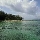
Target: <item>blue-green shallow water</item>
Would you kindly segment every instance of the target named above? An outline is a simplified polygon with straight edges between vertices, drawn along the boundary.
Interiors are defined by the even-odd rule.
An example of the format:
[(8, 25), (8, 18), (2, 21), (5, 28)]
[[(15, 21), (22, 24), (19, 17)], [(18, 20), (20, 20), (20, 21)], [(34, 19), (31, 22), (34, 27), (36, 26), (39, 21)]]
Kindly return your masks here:
[(4, 22), (0, 22), (0, 40), (40, 40), (40, 21), (2, 21)]

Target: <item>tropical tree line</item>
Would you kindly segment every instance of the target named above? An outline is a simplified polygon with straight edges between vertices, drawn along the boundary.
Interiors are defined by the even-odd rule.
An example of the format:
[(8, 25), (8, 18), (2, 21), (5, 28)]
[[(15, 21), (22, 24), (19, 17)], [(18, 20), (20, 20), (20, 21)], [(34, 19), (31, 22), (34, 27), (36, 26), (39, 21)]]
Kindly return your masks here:
[(0, 11), (0, 20), (22, 20), (23, 18), (21, 16), (17, 15), (8, 14), (3, 11)]

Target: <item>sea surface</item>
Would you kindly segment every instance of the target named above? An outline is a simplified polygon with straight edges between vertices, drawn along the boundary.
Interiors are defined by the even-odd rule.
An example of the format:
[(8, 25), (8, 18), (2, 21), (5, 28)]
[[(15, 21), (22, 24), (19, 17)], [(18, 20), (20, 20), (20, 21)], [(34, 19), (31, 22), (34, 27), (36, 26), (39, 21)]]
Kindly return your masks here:
[(0, 23), (0, 40), (40, 40), (40, 21), (3, 21), (1, 22)]

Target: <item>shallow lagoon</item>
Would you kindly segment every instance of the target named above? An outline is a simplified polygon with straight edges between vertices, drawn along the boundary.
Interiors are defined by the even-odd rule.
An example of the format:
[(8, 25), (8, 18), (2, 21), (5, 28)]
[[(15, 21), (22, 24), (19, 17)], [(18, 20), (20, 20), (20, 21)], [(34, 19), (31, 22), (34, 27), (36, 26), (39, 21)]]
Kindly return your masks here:
[(40, 21), (3, 21), (1, 22), (0, 23), (0, 40), (40, 40)]

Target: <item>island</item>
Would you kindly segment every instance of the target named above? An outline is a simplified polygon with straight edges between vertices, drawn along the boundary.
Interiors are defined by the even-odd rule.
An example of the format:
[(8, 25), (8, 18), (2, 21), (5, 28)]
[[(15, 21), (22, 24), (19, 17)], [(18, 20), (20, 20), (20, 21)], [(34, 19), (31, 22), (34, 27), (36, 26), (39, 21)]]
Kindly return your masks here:
[(22, 17), (18, 15), (14, 15), (3, 12), (5, 11), (0, 11), (0, 20), (22, 20), (23, 18)]

